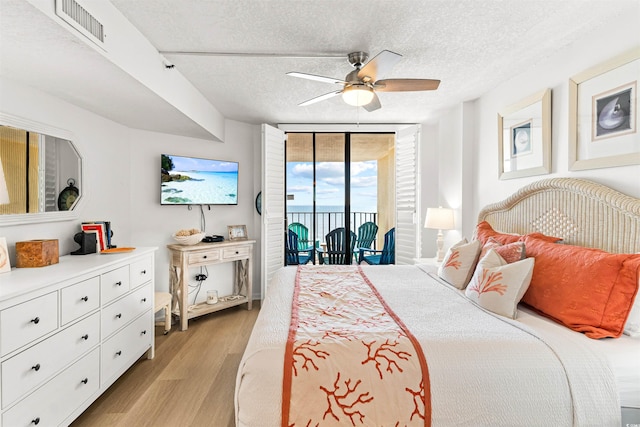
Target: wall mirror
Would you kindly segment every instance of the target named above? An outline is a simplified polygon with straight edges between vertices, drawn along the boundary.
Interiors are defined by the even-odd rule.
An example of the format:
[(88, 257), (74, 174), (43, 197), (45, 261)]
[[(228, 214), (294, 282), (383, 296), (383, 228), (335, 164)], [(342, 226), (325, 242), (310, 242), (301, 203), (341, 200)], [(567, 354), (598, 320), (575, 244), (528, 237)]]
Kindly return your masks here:
[(77, 210), (83, 196), (82, 158), (73, 142), (73, 136), (70, 132), (30, 120), (0, 113), (0, 226), (69, 220), (77, 218)]

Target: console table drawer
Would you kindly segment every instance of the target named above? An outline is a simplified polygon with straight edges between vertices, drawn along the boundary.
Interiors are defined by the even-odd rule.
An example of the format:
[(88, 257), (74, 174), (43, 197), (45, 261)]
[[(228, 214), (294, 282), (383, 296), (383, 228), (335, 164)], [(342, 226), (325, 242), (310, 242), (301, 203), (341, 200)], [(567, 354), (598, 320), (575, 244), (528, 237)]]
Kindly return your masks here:
[(39, 338), (56, 329), (58, 325), (58, 309), (57, 292), (53, 292), (0, 311), (0, 353), (3, 356)]
[(150, 280), (152, 276), (153, 272), (153, 260), (150, 256), (145, 258), (131, 264), (130, 269), (131, 290), (142, 284)]
[(118, 374), (132, 363), (132, 359), (139, 357), (141, 351), (150, 346), (154, 337), (154, 331), (149, 316), (143, 315), (102, 344), (102, 382), (108, 382), (113, 376)]
[(97, 276), (92, 278), (62, 289), (61, 292), (61, 314), (62, 326), (82, 316), (99, 307), (100, 303), (99, 299), (100, 293), (100, 278)]
[(146, 285), (128, 295), (107, 307), (103, 308), (102, 315), (102, 335), (104, 339), (120, 328), (128, 323), (140, 314), (148, 310), (152, 307), (152, 290), (150, 286)]
[(237, 246), (239, 247), (224, 248), (223, 259), (244, 258), (248, 258), (250, 251), (250, 247), (246, 246)]
[(97, 348), (90, 353), (69, 367), (33, 393), (2, 415), (3, 426), (32, 426), (36, 424), (46, 426), (58, 426), (78, 407), (99, 389), (99, 349)]
[(217, 260), (221, 260), (221, 251), (218, 249), (214, 249), (205, 252), (193, 253), (188, 254), (188, 263), (193, 266), (200, 264), (207, 264)]
[(129, 291), (130, 287), (129, 265), (102, 274), (101, 279), (101, 299), (103, 305), (125, 294)]
[(99, 329), (100, 323), (98, 312), (54, 335), (5, 361), (1, 364), (2, 406), (4, 408), (51, 377), (66, 365), (99, 343), (100, 339)]

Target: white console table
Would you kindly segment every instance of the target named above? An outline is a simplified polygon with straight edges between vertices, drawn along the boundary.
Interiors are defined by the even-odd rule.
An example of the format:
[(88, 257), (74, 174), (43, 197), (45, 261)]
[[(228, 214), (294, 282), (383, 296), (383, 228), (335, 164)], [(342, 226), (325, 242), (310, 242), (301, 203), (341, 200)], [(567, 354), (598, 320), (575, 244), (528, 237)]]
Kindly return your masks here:
[[(200, 243), (188, 246), (175, 244), (166, 245), (170, 252), (170, 265), (169, 269), (170, 289), (173, 296), (172, 307), (172, 312), (180, 317), (181, 331), (188, 330), (188, 319), (242, 304), (246, 303), (249, 311), (252, 307), (252, 256), (254, 240), (238, 240), (213, 243)], [(189, 268), (225, 263), (235, 262), (234, 277), (234, 292), (231, 296), (221, 297), (217, 304), (206, 304), (205, 302), (189, 307), (188, 298)]]

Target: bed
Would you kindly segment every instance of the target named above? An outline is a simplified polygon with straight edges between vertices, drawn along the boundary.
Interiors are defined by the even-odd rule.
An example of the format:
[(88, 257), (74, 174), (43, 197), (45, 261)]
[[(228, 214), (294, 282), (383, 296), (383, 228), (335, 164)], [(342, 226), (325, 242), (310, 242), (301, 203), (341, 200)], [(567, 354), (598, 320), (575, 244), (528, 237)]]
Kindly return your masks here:
[[(640, 256), (630, 255), (640, 251), (640, 201), (592, 181), (559, 177), (530, 184), (503, 201), (482, 209), (475, 238), (456, 247), (475, 244), (489, 228), (496, 237), (523, 242), (527, 258), (507, 264), (501, 256), (499, 270), (507, 279), (524, 270), (520, 264), (533, 264), (528, 274), (532, 286), (504, 290), (517, 293), (513, 313), (502, 313), (468, 289), (481, 282), (477, 273), (480, 263), (490, 272), (490, 258), (514, 242), (501, 242), (484, 257), (477, 256), (465, 289), (459, 289), (444, 268), (425, 265), (369, 266), (291, 266), (280, 269), (272, 280), (236, 375), (235, 405), (237, 426), (320, 425), (530, 426), (537, 425), (580, 426), (617, 426), (640, 422), (640, 337), (636, 336), (640, 307), (636, 301)], [(594, 251), (598, 250), (597, 276), (617, 262), (615, 284), (625, 280), (626, 286), (603, 289), (609, 293), (605, 310), (614, 309), (616, 316), (605, 315), (599, 324), (584, 326), (562, 316), (574, 306), (545, 308), (544, 296), (552, 292), (545, 288), (541, 304), (534, 300), (537, 283), (547, 276), (535, 268), (542, 268), (557, 254)], [(346, 341), (353, 341), (345, 334), (320, 332), (305, 310), (305, 303), (321, 304), (323, 295), (331, 296), (331, 310), (345, 301), (360, 308), (369, 296), (360, 296), (350, 301), (345, 293), (335, 298), (340, 286), (372, 292), (399, 329), (352, 340), (372, 356), (371, 347), (390, 342), (384, 333), (405, 339), (417, 352), (388, 345), (385, 359), (355, 357), (354, 367), (329, 365), (328, 353), (357, 353)], [(419, 371), (404, 370), (406, 384), (385, 382), (411, 358)], [(580, 288), (586, 304), (593, 304), (607, 279), (603, 276), (593, 291)], [(557, 281), (568, 288), (589, 272), (585, 268)], [(331, 337), (330, 347), (311, 347), (313, 333)], [(355, 370), (365, 367), (372, 373), (371, 381), (384, 380), (380, 389), (360, 380), (367, 376)], [(456, 250), (451, 248), (444, 260), (452, 266)], [(366, 335), (371, 333), (370, 325), (357, 319)], [(301, 357), (300, 348), (317, 357)], [(413, 401), (395, 394), (413, 395)], [(383, 314), (373, 313), (371, 319), (380, 319)], [(318, 294), (305, 294), (305, 286)], [(545, 236), (558, 238), (546, 243)], [(412, 386), (419, 382), (422, 390)]]

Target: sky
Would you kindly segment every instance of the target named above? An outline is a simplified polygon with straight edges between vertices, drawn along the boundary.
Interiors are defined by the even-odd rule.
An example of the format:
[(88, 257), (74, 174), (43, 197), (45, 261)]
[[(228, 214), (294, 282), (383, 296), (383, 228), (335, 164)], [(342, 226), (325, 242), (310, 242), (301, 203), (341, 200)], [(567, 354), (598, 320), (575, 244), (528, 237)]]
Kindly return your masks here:
[[(351, 211), (366, 212), (377, 212), (377, 161), (373, 160), (362, 162), (351, 162)], [(316, 176), (317, 180), (316, 193), (316, 201), (318, 206), (344, 206), (344, 189), (345, 179), (343, 162), (319, 162), (316, 166)], [(287, 194), (289, 198), (293, 194), (294, 200), (287, 200), (288, 206), (312, 206), (313, 164), (310, 162), (287, 162)]]
[(175, 171), (199, 171), (222, 172), (238, 172), (238, 163), (218, 160), (205, 159), (189, 157), (184, 157), (168, 155), (172, 160)]

